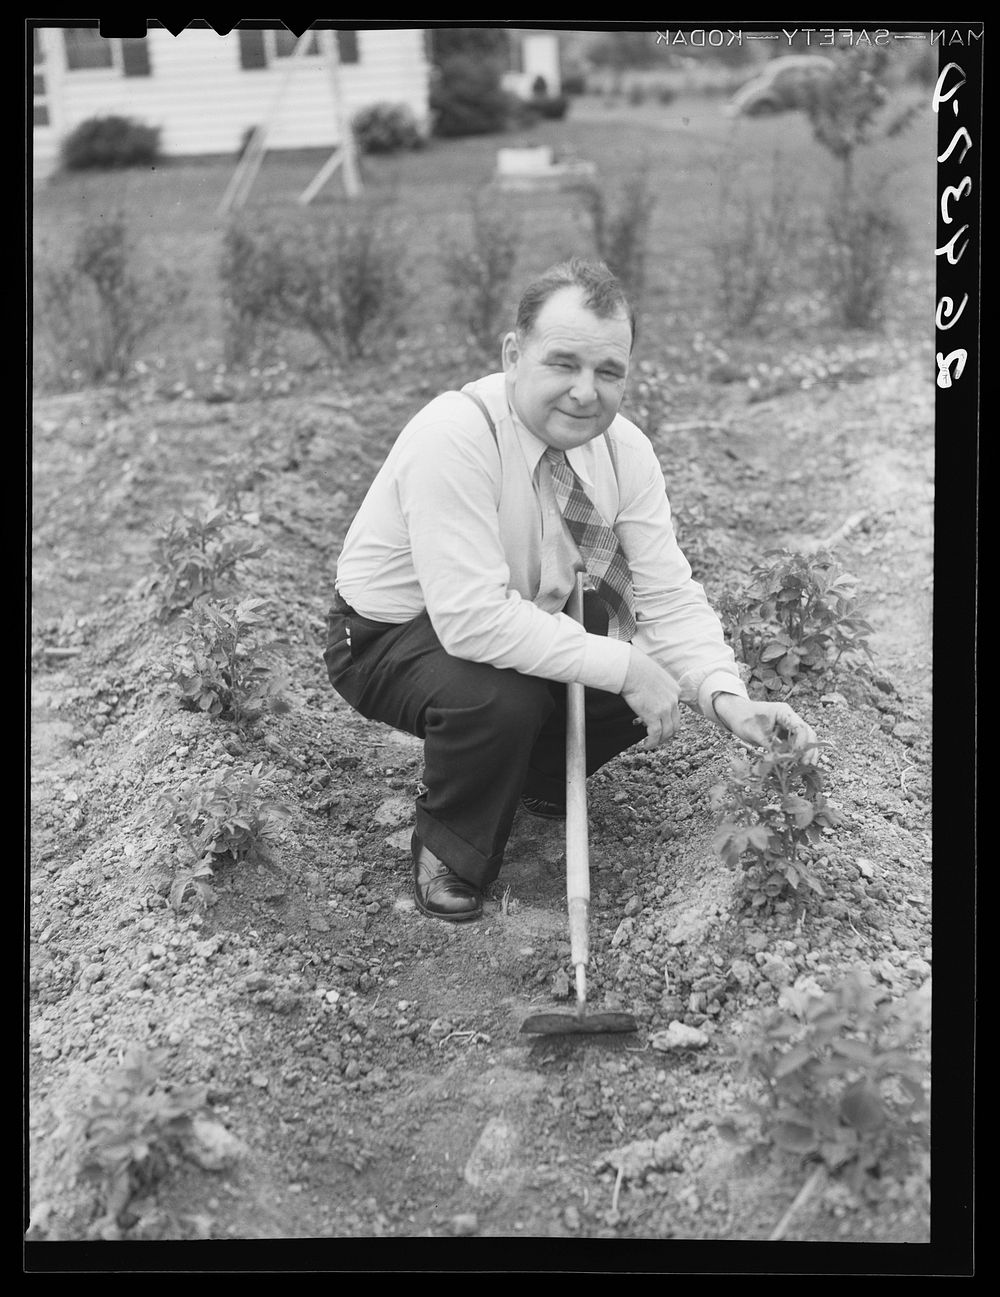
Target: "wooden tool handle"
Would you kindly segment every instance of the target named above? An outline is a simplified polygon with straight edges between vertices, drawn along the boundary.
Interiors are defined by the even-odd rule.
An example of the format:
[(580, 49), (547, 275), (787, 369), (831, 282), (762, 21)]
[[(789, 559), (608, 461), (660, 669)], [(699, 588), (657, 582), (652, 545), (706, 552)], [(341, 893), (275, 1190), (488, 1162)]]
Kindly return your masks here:
[[(590, 889), (586, 773), (586, 740), (583, 684), (574, 682), (567, 685), (566, 778), (566, 857), (567, 891), (572, 963), (578, 967), (587, 963)], [(583, 573), (578, 571), (574, 590), (568, 605), (568, 614), (583, 625)]]

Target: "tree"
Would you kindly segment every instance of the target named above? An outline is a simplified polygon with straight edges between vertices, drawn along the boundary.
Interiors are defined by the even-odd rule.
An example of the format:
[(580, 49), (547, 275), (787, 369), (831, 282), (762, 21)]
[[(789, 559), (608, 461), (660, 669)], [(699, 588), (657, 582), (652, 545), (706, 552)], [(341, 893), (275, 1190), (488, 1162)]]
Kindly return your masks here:
[(506, 30), (498, 28), (436, 28), (430, 30), (430, 50), (431, 62), (438, 66), (447, 59), (459, 55), (480, 59), (494, 60), (506, 67), (509, 53), (509, 36)]
[(435, 134), (450, 137), (493, 133), (505, 129), (509, 110), (509, 100), (501, 85), (502, 74), (508, 64), (508, 32), (494, 28), (441, 28), (431, 32), (431, 50), (434, 73), (430, 98)]
[(882, 48), (853, 48), (840, 54), (830, 76), (815, 80), (809, 87), (806, 108), (815, 139), (841, 164), (841, 195), (846, 202), (853, 192), (853, 164), (856, 151), (877, 138), (888, 138), (900, 132), (912, 119), (914, 108), (909, 108), (887, 124), (879, 119), (890, 95), (885, 81), (889, 63), (889, 54)]
[(918, 107), (915, 103), (888, 121), (881, 115), (890, 95), (885, 81), (890, 59), (885, 49), (850, 49), (840, 54), (830, 75), (811, 85), (806, 108), (815, 139), (840, 165), (837, 189), (827, 216), (830, 239), (828, 247), (829, 292), (843, 322), (849, 327), (871, 328), (880, 323), (890, 278), (905, 243), (905, 230), (897, 215), (890, 210), (876, 187), (874, 193), (856, 193), (854, 168), (856, 151), (878, 139), (888, 139), (906, 128)]

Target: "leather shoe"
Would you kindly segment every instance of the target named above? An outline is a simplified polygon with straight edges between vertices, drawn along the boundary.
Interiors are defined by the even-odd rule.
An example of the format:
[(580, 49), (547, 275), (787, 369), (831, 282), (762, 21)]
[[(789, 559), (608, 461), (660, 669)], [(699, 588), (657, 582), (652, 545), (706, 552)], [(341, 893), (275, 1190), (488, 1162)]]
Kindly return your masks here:
[(457, 875), (425, 846), (414, 831), (411, 841), (415, 901), (418, 907), (425, 915), (453, 922), (460, 922), (479, 918), (482, 914), (483, 898), (480, 889)]
[(551, 802), (538, 798), (523, 795), (520, 800), (523, 809), (534, 816), (547, 819), (563, 819), (567, 816), (565, 804)]

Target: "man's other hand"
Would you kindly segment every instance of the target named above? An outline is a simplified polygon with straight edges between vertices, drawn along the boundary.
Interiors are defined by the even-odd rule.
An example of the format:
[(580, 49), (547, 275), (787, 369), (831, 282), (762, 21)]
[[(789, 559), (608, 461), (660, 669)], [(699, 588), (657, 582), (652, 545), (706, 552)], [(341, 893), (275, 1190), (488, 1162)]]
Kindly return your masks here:
[(736, 737), (756, 746), (767, 746), (775, 732), (781, 737), (788, 736), (794, 748), (810, 764), (816, 759), (817, 739), (814, 731), (787, 703), (752, 701), (738, 695), (722, 693), (716, 698), (714, 706), (717, 716)]
[(629, 667), (621, 695), (647, 729), (647, 738), (642, 742), (642, 747), (655, 748), (675, 733), (679, 727), (679, 686), (672, 676), (649, 656), (632, 646)]

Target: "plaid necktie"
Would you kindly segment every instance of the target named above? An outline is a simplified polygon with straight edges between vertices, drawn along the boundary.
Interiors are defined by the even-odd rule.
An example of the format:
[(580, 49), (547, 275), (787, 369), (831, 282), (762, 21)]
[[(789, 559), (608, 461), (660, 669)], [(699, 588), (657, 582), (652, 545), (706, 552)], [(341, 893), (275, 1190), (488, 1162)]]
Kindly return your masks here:
[(566, 459), (565, 453), (550, 447), (545, 453), (561, 513), (584, 561), (595, 591), (609, 609), (609, 635), (627, 641), (632, 639), (636, 630), (633, 587), (627, 560), (615, 534), (598, 511)]

